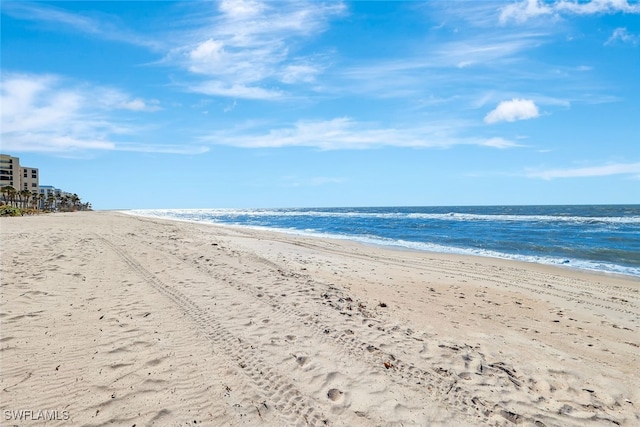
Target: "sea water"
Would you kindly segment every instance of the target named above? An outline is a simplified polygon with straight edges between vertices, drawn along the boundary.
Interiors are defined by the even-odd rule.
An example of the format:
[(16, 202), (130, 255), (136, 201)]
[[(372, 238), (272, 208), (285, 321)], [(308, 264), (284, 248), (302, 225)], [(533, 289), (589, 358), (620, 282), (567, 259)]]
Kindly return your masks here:
[(568, 267), (640, 276), (640, 205), (577, 205), (571, 206), (385, 207), (258, 209), (173, 209), (129, 210), (129, 214), (179, 220), (273, 229), (292, 233), (346, 239), (372, 244), (392, 246), (418, 250), (486, 256), (549, 264), (563, 265)]

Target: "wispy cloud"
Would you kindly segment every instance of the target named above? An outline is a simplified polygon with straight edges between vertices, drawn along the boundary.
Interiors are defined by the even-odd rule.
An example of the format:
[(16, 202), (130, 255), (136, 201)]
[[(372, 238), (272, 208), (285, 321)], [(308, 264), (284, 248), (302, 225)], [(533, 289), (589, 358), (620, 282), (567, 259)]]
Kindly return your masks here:
[(500, 3), (492, 1), (434, 1), (430, 2), (419, 2), (422, 7), (427, 11), (426, 16), (430, 19), (440, 23), (432, 29), (439, 30), (452, 28), (457, 30), (460, 27), (465, 28), (469, 26), (476, 28), (486, 29), (495, 27), (500, 6)]
[(507, 5), (501, 9), (500, 18), (500, 23), (506, 23), (510, 21), (514, 21), (518, 23), (522, 23), (530, 19), (546, 15), (559, 16), (563, 14), (590, 15), (595, 14), (634, 13), (640, 13), (640, 5), (634, 4), (629, 4), (627, 0), (594, 0), (585, 2), (569, 0), (560, 0), (549, 3), (542, 0), (524, 0)]
[(158, 101), (154, 100), (149, 101), (132, 97), (117, 89), (70, 82), (57, 75), (42, 75), (3, 73), (0, 101), (2, 108), (0, 118), (3, 149), (16, 152), (54, 152), (61, 153), (82, 150), (116, 150), (154, 152), (165, 152), (169, 149), (175, 152), (180, 149), (190, 153), (194, 151), (194, 147), (171, 147), (149, 144), (121, 143), (117, 142), (124, 136), (133, 134), (136, 129), (128, 121), (124, 122), (116, 118), (117, 113), (123, 111), (136, 112), (155, 111), (160, 108)]
[(225, 107), (223, 110), (224, 113), (228, 113), (234, 110), (237, 106), (237, 102), (235, 99), (232, 104)]
[(629, 4), (628, 0), (593, 0), (589, 2), (581, 2), (573, 0), (561, 0), (554, 3), (553, 7), (560, 11), (582, 15), (596, 14), (627, 13), (640, 13), (640, 5), (636, 4)]
[(531, 18), (533, 18), (544, 15), (549, 15), (553, 13), (553, 8), (543, 2), (536, 0), (524, 0), (519, 2), (510, 4), (502, 9), (500, 16), (500, 22), (505, 23), (511, 20), (518, 22), (524, 22)]
[(399, 98), (417, 95), (424, 96), (425, 91), (440, 90), (445, 87), (452, 93), (465, 97), (469, 95), (468, 90), (475, 85), (487, 87), (487, 79), (501, 80), (504, 76), (495, 76), (485, 71), (501, 67), (505, 67), (520, 60), (524, 53), (546, 42), (548, 34), (540, 31), (528, 32), (498, 32), (484, 31), (481, 38), (475, 32), (457, 37), (452, 41), (448, 37), (407, 53), (397, 52), (398, 56), (363, 62), (334, 71), (333, 75), (338, 77), (336, 92), (341, 94), (347, 91), (379, 98)]
[(188, 86), (189, 91), (206, 95), (257, 100), (272, 100), (280, 98), (285, 95), (283, 91), (264, 88), (257, 86), (247, 85), (235, 83), (230, 83), (217, 80), (210, 80), (205, 82), (193, 84)]
[(521, 32), (512, 34), (498, 33), (480, 38), (471, 37), (458, 41), (444, 43), (434, 50), (436, 65), (463, 68), (475, 65), (495, 65), (497, 61), (502, 61), (511, 59), (518, 54), (538, 46), (543, 42), (547, 34), (543, 32)]
[(124, 101), (120, 104), (121, 108), (133, 111), (157, 111), (161, 109), (159, 105), (159, 101), (157, 100), (144, 101), (143, 99), (139, 98), (135, 98), (135, 99)]
[(593, 177), (598, 177), (616, 175), (629, 175), (640, 176), (640, 163), (611, 163), (613, 164), (575, 168), (553, 169), (530, 171), (526, 173), (526, 177), (548, 180), (559, 178), (570, 178)]
[(499, 137), (496, 137), (488, 139), (482, 145), (489, 147), (503, 149), (509, 148), (522, 147), (522, 145), (506, 139)]
[(164, 58), (164, 63), (176, 65), (203, 79), (194, 83), (186, 83), (187, 90), (215, 96), (256, 99), (276, 99), (285, 95), (285, 91), (278, 86), (306, 83), (314, 80), (324, 67), (319, 58), (296, 54), (296, 45), (302, 40), (313, 37), (325, 29), (330, 18), (344, 13), (346, 8), (341, 2), (292, 2), (228, 1), (217, 2), (218, 12), (215, 16), (207, 16), (204, 24), (200, 24), (197, 29), (184, 34), (179, 42)]
[[(155, 52), (162, 52), (164, 58), (156, 63), (181, 67), (192, 75), (203, 79), (193, 82), (183, 82), (182, 86), (188, 90), (214, 96), (260, 99), (280, 98), (285, 93), (274, 85), (308, 84), (325, 68), (323, 55), (306, 56), (298, 53), (302, 41), (316, 36), (327, 28), (329, 19), (346, 13), (347, 7), (340, 1), (310, 2), (293, 0), (274, 3), (256, 0), (224, 0), (191, 5), (196, 11), (183, 20), (172, 22), (170, 28), (146, 28), (144, 33), (129, 27), (118, 17), (105, 13), (95, 14), (72, 12), (56, 6), (33, 2), (3, 2), (2, 13), (17, 19), (35, 21), (78, 32), (88, 36), (145, 47)], [(181, 6), (181, 12), (190, 6)]]
[(117, 19), (105, 14), (101, 14), (100, 18), (69, 12), (51, 5), (33, 2), (2, 2), (2, 12), (15, 18), (59, 25), (68, 28), (93, 36), (108, 40), (140, 46), (154, 50), (160, 50), (164, 44), (160, 38), (155, 38), (144, 35), (126, 27)]
[(209, 151), (209, 148), (204, 146), (181, 145), (175, 144), (164, 144), (158, 145), (154, 144), (134, 143), (124, 143), (120, 142), (113, 148), (119, 151), (141, 152), (148, 153), (169, 154), (192, 155), (202, 154)]
[(499, 103), (497, 107), (486, 115), (484, 119), (486, 123), (491, 124), (503, 121), (511, 122), (519, 120), (525, 120), (535, 118), (539, 116), (539, 111), (533, 100), (515, 98), (509, 101), (503, 101)]
[(342, 117), (329, 120), (301, 120), (289, 127), (252, 131), (246, 128), (239, 132), (217, 132), (204, 137), (203, 141), (213, 144), (247, 148), (311, 147), (326, 150), (353, 149), (368, 149), (382, 147), (437, 148), (446, 148), (458, 145), (473, 145), (504, 149), (520, 146), (504, 138), (483, 138), (462, 136), (456, 133), (456, 129), (468, 128), (469, 124), (462, 121), (444, 122), (416, 127), (406, 127), (398, 128), (381, 126), (375, 123), (359, 122), (347, 117)]
[(630, 33), (627, 28), (621, 27), (614, 30), (612, 34), (609, 38), (603, 45), (611, 45), (617, 42), (624, 43), (628, 43), (634, 46), (640, 44), (640, 36)]
[(84, 96), (76, 90), (56, 88), (59, 83), (59, 78), (47, 75), (4, 75), (2, 82), (1, 102), (3, 106), (1, 116), (3, 145), (5, 149), (19, 151), (62, 151), (86, 148), (91, 149), (114, 149), (114, 144), (107, 139), (106, 135), (117, 131), (114, 126), (93, 114), (83, 113)]

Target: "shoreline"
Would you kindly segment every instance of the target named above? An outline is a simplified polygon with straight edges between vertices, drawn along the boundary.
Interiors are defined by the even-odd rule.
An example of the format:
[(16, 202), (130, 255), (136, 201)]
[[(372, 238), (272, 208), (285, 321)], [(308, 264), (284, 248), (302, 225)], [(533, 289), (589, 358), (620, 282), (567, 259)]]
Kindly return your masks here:
[[(489, 254), (473, 253), (473, 250), (468, 250), (452, 247), (450, 251), (444, 250), (440, 251), (406, 246), (399, 243), (384, 243), (360, 239), (356, 236), (344, 236), (337, 234), (314, 232), (306, 232), (302, 230), (291, 230), (273, 227), (222, 223), (176, 218), (170, 218), (130, 213), (126, 210), (106, 211), (119, 213), (136, 217), (207, 225), (254, 230), (261, 232), (269, 232), (278, 233), (305, 238), (312, 238), (351, 242), (362, 245), (402, 251), (408, 251), (420, 253), (475, 257), (518, 262), (528, 264), (555, 267), (572, 271), (627, 277), (640, 280), (640, 274), (626, 273), (617, 271), (575, 266), (570, 263), (551, 262), (523, 259), (511, 254), (494, 252), (494, 255)], [(613, 264), (612, 267), (631, 268)], [(595, 261), (588, 260), (583, 262), (591, 263)], [(530, 258), (541, 258), (532, 256), (526, 256)], [(405, 243), (416, 243), (409, 241)]]
[(22, 409), (67, 411), (69, 417), (46, 425), (195, 425), (369, 425), (373, 424), (496, 425), (636, 425), (640, 420), (640, 391), (639, 321), (640, 283), (635, 277), (484, 257), (374, 247), (344, 240), (309, 237), (223, 225), (141, 217), (119, 212), (92, 212), (0, 219), (2, 246), (2, 285), (0, 318), (1, 414)]

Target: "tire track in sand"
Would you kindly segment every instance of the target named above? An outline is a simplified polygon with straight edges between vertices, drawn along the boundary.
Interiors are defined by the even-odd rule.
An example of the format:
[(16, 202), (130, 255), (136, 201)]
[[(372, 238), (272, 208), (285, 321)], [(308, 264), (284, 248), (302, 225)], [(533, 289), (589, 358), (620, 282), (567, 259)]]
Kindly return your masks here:
[[(496, 405), (485, 402), (480, 403), (476, 397), (461, 386), (455, 374), (444, 368), (421, 368), (410, 362), (404, 361), (369, 341), (360, 341), (356, 337), (371, 336), (371, 329), (367, 324), (371, 321), (380, 322), (356, 310), (352, 314), (365, 323), (359, 325), (354, 322), (349, 326), (356, 331), (344, 330), (345, 325), (341, 322), (335, 322), (333, 316), (318, 316), (288, 304), (279, 304), (277, 299), (268, 298), (270, 291), (262, 287), (256, 288), (252, 282), (256, 280), (255, 275), (259, 275), (265, 280), (278, 285), (277, 290), (272, 288), (274, 298), (282, 293), (299, 298), (316, 300), (317, 305), (333, 310), (331, 299), (327, 293), (333, 294), (339, 290), (331, 285), (315, 281), (309, 277), (292, 272), (256, 254), (243, 253), (218, 247), (228, 259), (216, 262), (232, 266), (234, 271), (225, 273), (220, 270), (213, 270), (208, 266), (196, 261), (202, 258), (191, 259), (167, 249), (162, 250), (163, 255), (172, 257), (178, 264), (187, 265), (200, 271), (217, 282), (224, 283), (244, 295), (267, 310), (272, 322), (303, 325), (318, 342), (330, 345), (338, 350), (338, 354), (344, 355), (355, 361), (363, 361), (379, 373), (391, 378), (393, 383), (415, 391), (421, 398), (423, 405), (431, 405), (436, 402), (456, 416), (461, 418), (472, 424), (480, 422), (486, 423), (496, 415), (506, 418), (503, 414), (511, 413)], [(258, 263), (267, 267), (259, 274), (255, 271), (248, 282), (236, 274), (247, 259), (252, 263)], [(391, 332), (392, 325), (382, 324), (384, 330)], [(265, 382), (258, 380), (256, 384), (262, 388)], [(306, 285), (301, 288), (299, 280), (304, 281)], [(412, 342), (415, 338), (401, 337)], [(173, 293), (180, 293), (173, 289), (169, 290)], [(317, 286), (316, 292), (311, 290)]]
[(102, 236), (96, 235), (97, 239), (119, 256), (130, 268), (142, 277), (155, 289), (171, 300), (177, 307), (181, 311), (191, 318), (201, 333), (215, 346), (221, 349), (226, 356), (232, 358), (265, 396), (265, 401), (276, 402), (275, 408), (279, 409), (287, 423), (294, 424), (323, 425), (327, 423), (326, 417), (315, 409), (315, 405), (311, 402), (284, 376), (262, 359), (257, 348), (244, 342), (238, 337), (227, 331), (213, 315), (201, 309), (198, 305), (185, 295), (165, 283), (146, 269), (126, 252)]
[[(354, 311), (348, 314), (351, 318), (366, 322), (359, 325), (355, 322), (350, 325), (356, 332), (345, 330), (345, 323), (336, 323), (336, 316), (310, 316), (310, 312), (294, 304), (279, 304), (277, 298), (282, 292), (291, 297), (315, 300), (317, 304), (326, 304), (346, 315), (344, 307), (349, 297), (330, 284), (313, 279), (310, 275), (297, 272), (254, 253), (242, 251), (211, 243), (226, 259), (209, 260), (204, 253), (194, 248), (190, 256), (172, 251), (162, 250), (165, 255), (170, 254), (178, 263), (196, 268), (217, 282), (225, 283), (271, 310), (271, 319), (283, 324), (293, 322), (304, 325), (306, 330), (311, 330), (316, 340), (333, 346), (350, 358), (364, 361), (394, 381), (452, 410), (472, 423), (503, 425), (504, 423), (557, 424), (572, 425), (580, 420), (568, 414), (556, 414), (529, 402), (530, 407), (522, 412), (503, 399), (494, 400), (485, 396), (479, 397), (465, 380), (469, 380), (468, 373), (463, 371), (462, 376), (453, 370), (437, 366), (421, 366), (382, 348), (390, 341), (414, 340), (414, 337), (398, 337), (404, 332), (394, 330), (394, 325), (369, 317), (369, 313)], [(463, 350), (482, 367), (478, 379), (495, 377), (502, 391), (522, 392), (530, 387), (527, 379), (515, 374), (515, 369), (498, 361), (487, 361), (481, 353), (465, 345), (449, 347), (456, 352)], [(369, 321), (375, 322), (376, 328), (388, 334), (371, 341), (372, 335), (366, 332), (371, 326)], [(593, 420), (612, 420), (604, 408), (593, 411)], [(245, 270), (256, 263), (263, 265), (264, 269)], [(230, 266), (231, 272), (215, 268), (218, 264)], [(255, 286), (255, 282), (270, 283), (269, 287)], [(353, 301), (353, 306), (358, 307), (357, 301)], [(368, 337), (364, 342), (360, 337)], [(161, 249), (152, 244), (155, 250)], [(491, 282), (497, 277), (490, 277)]]
[[(331, 322), (332, 316), (314, 316), (293, 306), (279, 304), (266, 298), (269, 292), (262, 287), (257, 289), (248, 281), (242, 280), (232, 274), (215, 273), (207, 266), (169, 252), (178, 262), (187, 263), (216, 279), (226, 283), (270, 308), (275, 318), (280, 318), (303, 325), (312, 331), (314, 337), (320, 342), (332, 345), (356, 360), (363, 360), (406, 388), (411, 389), (443, 405), (471, 424), (488, 424), (501, 425), (514, 422), (520, 423), (525, 422), (540, 426), (546, 425), (540, 420), (554, 420), (556, 414), (538, 413), (536, 417), (516, 413), (498, 403), (476, 396), (474, 392), (465, 387), (465, 382), (452, 370), (436, 366), (428, 368), (419, 366), (382, 349), (386, 340), (424, 340), (408, 336), (399, 338), (394, 326), (369, 315), (373, 314), (354, 309), (349, 315), (359, 319), (362, 323), (351, 323), (349, 328), (359, 330), (355, 333), (340, 323)], [(333, 285), (312, 279), (309, 275), (297, 273), (255, 254), (225, 250), (225, 255), (242, 265), (244, 258), (263, 265), (279, 286), (276, 293), (297, 294), (303, 298), (311, 298), (346, 314), (344, 310), (336, 305), (337, 300), (347, 304), (348, 297)], [(482, 374), (501, 378), (506, 387), (513, 387), (514, 391), (526, 386), (524, 378), (518, 378), (510, 367), (503, 368), (501, 362), (490, 363), (480, 353), (472, 356), (483, 366)], [(383, 341), (378, 346), (355, 338), (370, 335), (371, 322), (375, 323), (378, 330), (386, 331), (387, 337), (379, 336)], [(453, 350), (474, 351), (468, 345), (462, 345)], [(576, 421), (564, 418), (565, 422), (572, 423)], [(321, 294), (317, 298), (312, 294)], [(357, 301), (352, 304), (357, 307)], [(306, 286), (300, 287), (303, 282)]]
[[(530, 423), (540, 426), (545, 425), (542, 421), (567, 425), (581, 422), (580, 418), (574, 418), (569, 414), (558, 414), (538, 409), (537, 413), (527, 415), (515, 413), (512, 409), (486, 398), (481, 399), (460, 379), (455, 371), (436, 366), (422, 367), (371, 344), (355, 339), (366, 335), (367, 324), (373, 321), (379, 330), (386, 331), (386, 340), (395, 340), (402, 331), (396, 331), (393, 325), (369, 316), (374, 313), (355, 310), (347, 315), (364, 320), (361, 325), (351, 324), (351, 328), (360, 329), (361, 333), (345, 330), (344, 325), (331, 322), (332, 316), (314, 317), (296, 307), (270, 303), (256, 297), (271, 306), (277, 315), (300, 321), (312, 328), (317, 339), (322, 342), (332, 342), (347, 354), (380, 367), (384, 365), (386, 369), (379, 368), (398, 383), (422, 393), (427, 391), (431, 398), (451, 408), (458, 408), (460, 415), (470, 417), (475, 422), (500, 424), (496, 416), (515, 423)], [(312, 279), (311, 275), (296, 272), (254, 253), (240, 253), (234, 250), (227, 253), (228, 258), (236, 258), (241, 264), (243, 258), (248, 258), (253, 263), (260, 263), (275, 276), (279, 276), (286, 288), (278, 288), (278, 292), (285, 292), (289, 295), (297, 293), (306, 298), (312, 297), (309, 293), (310, 288), (322, 294), (322, 298), (328, 305), (346, 315), (345, 305), (357, 306), (357, 301), (347, 302), (351, 299), (332, 284)], [(465, 344), (450, 346), (455, 351), (464, 350), (482, 366), (480, 377), (488, 375), (501, 378), (503, 384), (514, 391), (531, 388), (529, 379), (516, 375), (513, 368), (499, 361), (487, 361), (482, 354)], [(251, 283), (232, 276), (220, 278), (243, 292), (259, 297), (266, 290), (252, 288)], [(597, 407), (586, 407), (595, 422), (615, 422), (603, 403)], [(487, 279), (507, 287), (513, 284), (497, 276)], [(205, 264), (193, 263), (196, 268), (203, 269), (209, 274), (213, 273)], [(569, 301), (574, 300), (570, 292), (564, 292), (570, 295), (554, 294)], [(451, 270), (452, 274), (465, 277), (465, 272)], [(625, 311), (614, 307), (603, 306), (614, 311)], [(484, 278), (476, 273), (470, 276), (477, 279)], [(406, 335), (405, 339), (418, 339)], [(526, 283), (536, 287), (535, 283)], [(593, 306), (602, 306), (596, 302)]]

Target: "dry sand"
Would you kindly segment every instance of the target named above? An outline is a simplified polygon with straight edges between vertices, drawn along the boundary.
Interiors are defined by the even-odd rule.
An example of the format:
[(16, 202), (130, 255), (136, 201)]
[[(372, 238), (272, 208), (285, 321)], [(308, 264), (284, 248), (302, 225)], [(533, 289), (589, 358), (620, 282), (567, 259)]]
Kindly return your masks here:
[[(112, 212), (92, 212), (0, 219), (2, 260), (0, 327), (0, 425), (207, 425), (557, 425), (636, 425), (640, 424), (639, 301), (640, 279), (491, 259), (391, 250), (346, 242), (227, 227), (138, 218)], [(42, 421), (55, 415), (60, 421)]]

